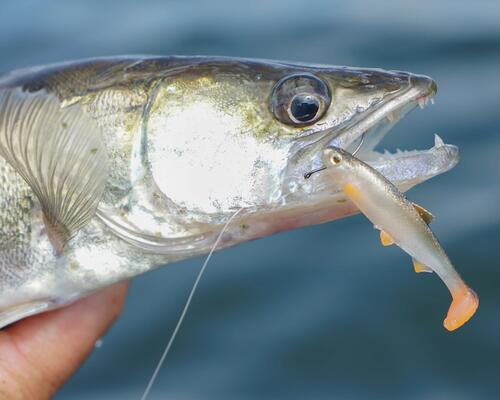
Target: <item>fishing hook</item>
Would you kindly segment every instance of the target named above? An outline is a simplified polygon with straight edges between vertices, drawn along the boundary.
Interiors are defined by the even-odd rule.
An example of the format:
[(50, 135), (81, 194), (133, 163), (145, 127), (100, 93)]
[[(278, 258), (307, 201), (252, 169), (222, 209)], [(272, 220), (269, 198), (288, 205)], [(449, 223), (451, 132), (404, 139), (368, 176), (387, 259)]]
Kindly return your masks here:
[[(322, 166), (322, 167), (316, 169), (308, 172), (304, 174), (304, 178), (307, 179), (309, 179), (314, 173), (319, 172), (326, 169), (327, 168), (326, 166)], [(354, 156), (358, 153), (362, 146), (364, 142), (366, 132), (363, 132), (360, 142), (356, 148), (352, 153), (351, 155)]]

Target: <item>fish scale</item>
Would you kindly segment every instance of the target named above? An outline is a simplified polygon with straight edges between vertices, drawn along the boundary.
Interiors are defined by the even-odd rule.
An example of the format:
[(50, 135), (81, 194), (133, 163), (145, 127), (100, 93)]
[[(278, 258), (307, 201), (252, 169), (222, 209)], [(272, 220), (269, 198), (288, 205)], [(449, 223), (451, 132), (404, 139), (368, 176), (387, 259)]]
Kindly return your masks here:
[(43, 223), (37, 215), (40, 211), (34, 193), (26, 183), (4, 159), (0, 157), (0, 283), (10, 288), (19, 287), (33, 276), (37, 276), (40, 270), (48, 267), (47, 260), (53, 257), (39, 247), (33, 245), (33, 238), (43, 227)]

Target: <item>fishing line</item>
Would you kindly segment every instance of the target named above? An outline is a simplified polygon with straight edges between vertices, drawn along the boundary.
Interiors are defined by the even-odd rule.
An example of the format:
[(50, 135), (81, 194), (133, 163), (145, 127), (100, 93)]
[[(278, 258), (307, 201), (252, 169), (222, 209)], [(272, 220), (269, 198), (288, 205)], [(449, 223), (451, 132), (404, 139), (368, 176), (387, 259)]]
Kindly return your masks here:
[(173, 332), (153, 373), (143, 394), (140, 400), (146, 400), (162, 366), (163, 365), (173, 343), (182, 324), (195, 292), (208, 263), (210, 260), (223, 235), (229, 226), (229, 225), (236, 216), (244, 208), (240, 208), (230, 217), (217, 237), (196, 278), (181, 314)]

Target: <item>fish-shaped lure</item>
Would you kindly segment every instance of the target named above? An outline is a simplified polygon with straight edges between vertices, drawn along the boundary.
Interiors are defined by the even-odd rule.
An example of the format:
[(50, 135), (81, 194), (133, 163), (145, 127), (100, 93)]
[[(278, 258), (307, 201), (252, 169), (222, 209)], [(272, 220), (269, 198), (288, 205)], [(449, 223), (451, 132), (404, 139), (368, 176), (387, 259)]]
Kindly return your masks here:
[(0, 327), (30, 315), (67, 304), (98, 289), (179, 260), (208, 253), (226, 222), (237, 210), (241, 210), (222, 237), (219, 249), (285, 230), (334, 220), (358, 212), (326, 174), (318, 174), (305, 181), (304, 174), (322, 163), (322, 151), (331, 144), (351, 150), (363, 134), (364, 144), (358, 156), (383, 173), (403, 191), (453, 167), (459, 159), (454, 145), (388, 157), (373, 150), (387, 131), (401, 118), (417, 106), (424, 106), (436, 92), (436, 84), (429, 77), (399, 71), (216, 57), (127, 56), (76, 61), (15, 71), (0, 77)]
[[(421, 207), (411, 202), (385, 177), (367, 164), (341, 149), (334, 147), (330, 147), (324, 150), (324, 158), (327, 174), (340, 186), (345, 194), (358, 208), (380, 231), (382, 245), (396, 244), (412, 257), (416, 272), (435, 272), (443, 281), (450, 291), (452, 298), (452, 302), (444, 323), (445, 328), (451, 331), (457, 329), (465, 323), (473, 316), (479, 305), (479, 299), (473, 290), (469, 288), (457, 272), (440, 244), (428, 225), (432, 218), (431, 214)], [(442, 141), (436, 134), (436, 147), (445, 146)]]

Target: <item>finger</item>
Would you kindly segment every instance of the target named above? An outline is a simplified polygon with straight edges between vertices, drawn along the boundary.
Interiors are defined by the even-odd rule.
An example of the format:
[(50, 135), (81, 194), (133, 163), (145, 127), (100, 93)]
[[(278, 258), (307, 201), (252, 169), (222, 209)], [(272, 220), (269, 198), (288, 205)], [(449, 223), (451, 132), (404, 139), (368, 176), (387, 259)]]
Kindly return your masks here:
[(97, 340), (103, 335), (120, 313), (123, 307), (129, 283), (120, 283), (63, 308), (34, 316), (19, 322), (0, 332), (0, 398), (7, 398), (35, 398), (39, 399), (50, 398), (55, 392), (77, 369), (93, 349)]

